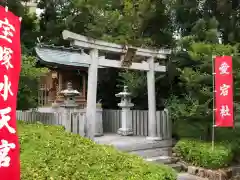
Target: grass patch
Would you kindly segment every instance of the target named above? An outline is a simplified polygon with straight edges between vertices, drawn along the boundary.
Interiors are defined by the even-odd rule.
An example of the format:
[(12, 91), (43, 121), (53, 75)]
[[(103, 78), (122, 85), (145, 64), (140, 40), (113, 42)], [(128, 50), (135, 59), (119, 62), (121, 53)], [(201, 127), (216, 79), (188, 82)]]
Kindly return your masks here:
[(118, 151), (112, 147), (108, 146), (99, 145), (89, 140), (70, 133), (66, 133), (62, 127), (52, 126), (47, 126), (40, 124), (27, 124), (23, 122), (18, 122), (18, 130), (21, 148), (21, 179), (24, 180), (176, 180), (176, 174), (174, 170), (168, 167), (161, 165), (149, 164), (139, 157)]

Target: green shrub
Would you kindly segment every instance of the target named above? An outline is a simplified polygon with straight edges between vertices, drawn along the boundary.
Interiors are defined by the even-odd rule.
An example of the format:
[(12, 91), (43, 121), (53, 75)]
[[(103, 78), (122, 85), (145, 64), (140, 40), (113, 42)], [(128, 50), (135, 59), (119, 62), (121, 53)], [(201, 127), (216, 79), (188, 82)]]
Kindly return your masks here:
[(232, 150), (231, 149), (228, 145), (224, 146), (223, 144), (215, 144), (214, 149), (213, 151), (212, 148), (211, 143), (203, 142), (204, 141), (190, 140), (180, 140), (176, 145), (174, 148), (175, 153), (180, 157), (187, 162), (191, 163), (193, 165), (199, 166), (201, 167), (214, 169), (221, 168), (228, 166), (231, 162), (233, 158)]
[(108, 146), (99, 145), (89, 140), (76, 135), (64, 132), (63, 127), (51, 126), (46, 126), (39, 124), (26, 124), (22, 122), (19, 122), (18, 127), (18, 131), (20, 139), (21, 151), (21, 179), (24, 180), (101, 180), (176, 180), (176, 174), (174, 170), (168, 167), (161, 165), (149, 164), (139, 157), (118, 151), (112, 147)]
[(231, 148), (235, 156), (239, 156), (240, 146), (240, 129), (239, 127), (235, 127), (233, 128), (220, 128), (215, 130), (215, 135), (216, 141), (220, 142), (222, 144), (226, 145), (228, 144)]

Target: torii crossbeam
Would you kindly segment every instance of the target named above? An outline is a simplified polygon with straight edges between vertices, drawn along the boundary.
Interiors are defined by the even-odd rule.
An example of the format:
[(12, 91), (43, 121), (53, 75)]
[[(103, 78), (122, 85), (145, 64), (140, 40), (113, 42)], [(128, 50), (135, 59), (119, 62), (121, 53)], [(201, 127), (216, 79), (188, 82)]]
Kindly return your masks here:
[[(158, 63), (155, 63), (155, 59), (166, 59), (171, 52), (171, 51), (166, 49), (156, 50), (147, 49), (132, 47), (133, 46), (128, 47), (120, 45), (99, 40), (91, 39), (87, 37), (65, 30), (62, 32), (64, 40), (70, 40), (72, 45), (82, 48), (89, 51), (88, 58), (84, 59), (79, 59), (79, 63), (89, 64), (88, 75), (88, 83), (87, 100), (86, 115), (88, 132), (87, 133), (87, 138), (94, 139), (95, 126), (96, 118), (96, 106), (97, 88), (98, 70), (98, 66), (106, 67), (123, 68), (136, 70), (147, 71), (148, 102), (149, 114), (149, 118), (148, 127), (149, 135), (146, 139), (153, 140), (161, 140), (161, 137), (157, 137), (156, 107), (155, 84), (155, 72), (166, 72), (166, 66), (159, 65)], [(118, 54), (120, 58), (116, 60), (106, 59), (105, 56), (99, 56), (100, 53), (111, 53)], [(134, 62), (132, 61), (139, 58), (141, 62)]]

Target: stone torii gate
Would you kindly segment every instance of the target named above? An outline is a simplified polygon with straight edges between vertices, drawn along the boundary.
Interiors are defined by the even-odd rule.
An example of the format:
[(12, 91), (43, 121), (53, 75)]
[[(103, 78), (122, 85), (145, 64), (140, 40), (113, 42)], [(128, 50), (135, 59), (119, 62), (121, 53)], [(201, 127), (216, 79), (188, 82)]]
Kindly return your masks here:
[[(86, 54), (85, 59), (79, 59), (79, 62), (74, 62), (76, 63), (89, 64), (88, 75), (88, 80), (87, 103), (86, 111), (87, 129), (87, 138), (94, 139), (95, 126), (96, 118), (96, 106), (98, 71), (98, 66), (108, 67), (121, 68), (136, 70), (147, 71), (148, 102), (149, 116), (148, 126), (148, 130), (149, 134), (147, 138), (149, 140), (161, 140), (161, 137), (157, 137), (157, 132), (156, 128), (157, 124), (156, 119), (156, 107), (155, 84), (155, 72), (166, 72), (166, 66), (159, 65), (158, 63), (155, 63), (155, 59), (166, 59), (166, 56), (172, 52), (169, 50), (154, 50), (132, 47), (133, 46), (128, 47), (120, 45), (99, 40), (91, 39), (87, 37), (65, 30), (64, 30), (62, 34), (64, 40), (70, 40), (72, 46), (80, 47), (85, 50), (89, 50), (89, 55)], [(104, 56), (99, 56), (100, 52), (106, 52), (116, 54), (120, 56), (119, 60), (108, 59)], [(138, 59), (138, 62), (133, 62), (131, 61)]]

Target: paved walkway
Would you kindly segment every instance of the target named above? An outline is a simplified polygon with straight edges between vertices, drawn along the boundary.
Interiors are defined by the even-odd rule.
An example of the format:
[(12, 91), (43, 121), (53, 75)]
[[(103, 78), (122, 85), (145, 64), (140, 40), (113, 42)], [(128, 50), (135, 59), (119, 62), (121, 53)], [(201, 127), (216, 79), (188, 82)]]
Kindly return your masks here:
[(178, 175), (178, 179), (176, 180), (209, 180), (206, 178), (202, 178), (195, 176), (185, 173), (181, 173)]

